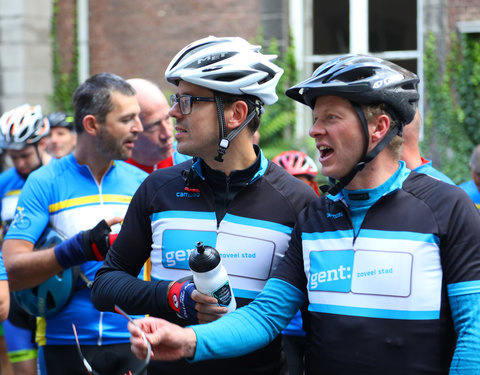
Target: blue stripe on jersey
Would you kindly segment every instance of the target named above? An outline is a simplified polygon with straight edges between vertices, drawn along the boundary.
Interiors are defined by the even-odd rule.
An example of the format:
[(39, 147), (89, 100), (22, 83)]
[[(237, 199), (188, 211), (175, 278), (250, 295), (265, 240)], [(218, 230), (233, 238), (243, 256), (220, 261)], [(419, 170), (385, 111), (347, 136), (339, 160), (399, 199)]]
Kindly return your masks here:
[[(359, 235), (362, 238), (384, 239), (397, 240), (406, 240), (429, 243), (433, 243), (439, 245), (440, 241), (438, 237), (429, 233), (422, 233), (402, 231), (392, 231), (376, 230), (362, 229)], [(302, 240), (321, 240), (330, 239), (353, 238), (353, 234), (352, 230), (341, 230), (337, 231), (322, 232), (308, 233), (302, 233)]]
[(292, 228), (282, 224), (261, 220), (243, 217), (238, 216), (226, 213), (224, 220), (233, 223), (238, 224), (245, 225), (258, 228), (263, 228), (276, 231), (282, 233), (291, 234)]
[(440, 311), (408, 311), (396, 310), (378, 309), (331, 305), (319, 304), (310, 304), (308, 308), (309, 311), (341, 315), (365, 317), (373, 318), (394, 319), (417, 320), (432, 320), (439, 319)]
[(339, 231), (320, 232), (322, 233), (317, 232), (313, 233), (302, 233), (302, 240), (317, 240), (328, 239), (349, 238), (353, 238), (353, 231), (351, 230), (337, 230)]
[(206, 212), (184, 211), (178, 211), (172, 210), (170, 211), (165, 211), (154, 213), (150, 216), (151, 222), (153, 222), (162, 219), (178, 218), (182, 218), (200, 220), (216, 220), (215, 212)]
[(476, 280), (472, 281), (469, 281), (452, 284), (447, 285), (447, 290), (450, 297), (454, 296), (465, 295), (475, 293), (479, 293), (480, 291), (480, 280)]
[(280, 279), (273, 278), (268, 281), (259, 297), (248, 305), (226, 315), (222, 318), (208, 324), (195, 325), (190, 327), (195, 331), (198, 340), (194, 357), (192, 362), (209, 359), (227, 358), (231, 357), (233, 352), (237, 356), (251, 352), (264, 346), (274, 339), (288, 323), (305, 301), (305, 295), (298, 289), (292, 285)]
[(380, 239), (403, 240), (407, 240), (420, 242), (440, 244), (439, 238), (433, 234), (429, 233), (424, 233), (401, 231), (392, 231), (376, 230), (362, 229), (360, 235), (361, 237), (368, 238)]
[(255, 299), (260, 292), (254, 291), (249, 291), (249, 290), (233, 288), (233, 293), (235, 297), (251, 299)]
[(0, 280), (8, 280), (6, 269), (4, 265), (3, 257), (1, 251), (0, 254)]

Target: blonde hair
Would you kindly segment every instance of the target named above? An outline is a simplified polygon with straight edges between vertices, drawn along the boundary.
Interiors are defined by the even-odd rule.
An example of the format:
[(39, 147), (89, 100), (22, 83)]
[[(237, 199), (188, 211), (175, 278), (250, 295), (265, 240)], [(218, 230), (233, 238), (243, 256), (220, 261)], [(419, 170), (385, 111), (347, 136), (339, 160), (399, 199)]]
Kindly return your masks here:
[[(390, 121), (390, 131), (397, 126), (397, 121), (393, 119), (387, 110), (386, 105), (382, 103), (377, 105), (362, 105), (362, 110), (365, 116), (365, 118), (368, 124), (374, 121), (377, 117), (381, 115), (385, 115), (389, 117)], [(396, 135), (389, 143), (386, 148), (394, 155), (397, 160), (400, 160), (404, 140), (401, 136)]]

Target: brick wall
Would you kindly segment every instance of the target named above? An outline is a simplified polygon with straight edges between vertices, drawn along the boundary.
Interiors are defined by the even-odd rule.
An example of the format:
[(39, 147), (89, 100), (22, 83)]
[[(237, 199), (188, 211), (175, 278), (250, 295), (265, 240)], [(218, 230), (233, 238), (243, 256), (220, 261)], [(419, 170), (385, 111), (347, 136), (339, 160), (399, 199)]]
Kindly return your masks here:
[(150, 79), (158, 83), (162, 87), (171, 90), (172, 86), (164, 81), (164, 71), (176, 53), (190, 42), (209, 35), (222, 36), (241, 36), (250, 41), (256, 36), (260, 23), (260, 13), (259, 2), (254, 0), (221, 0), (160, 0), (140, 1), (120, 0), (114, 1), (96, 0), (90, 2), (90, 74), (106, 71), (115, 73), (125, 78), (140, 77)]
[(449, 0), (447, 6), (448, 22), (449, 30), (452, 31), (456, 30), (456, 23), (459, 21), (463, 21), (480, 20), (480, 2), (477, 0)]

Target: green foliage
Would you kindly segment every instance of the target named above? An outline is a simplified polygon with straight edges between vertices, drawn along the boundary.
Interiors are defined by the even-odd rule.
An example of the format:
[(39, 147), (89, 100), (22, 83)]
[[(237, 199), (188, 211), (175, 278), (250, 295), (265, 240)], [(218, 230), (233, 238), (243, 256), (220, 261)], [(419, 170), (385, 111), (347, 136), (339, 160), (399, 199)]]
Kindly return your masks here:
[[(261, 140), (260, 141), (263, 151), (268, 158), (272, 158), (280, 152), (290, 149), (303, 149), (303, 151), (308, 152), (302, 142), (294, 139), (296, 120), (295, 102), (285, 95), (285, 90), (297, 83), (297, 71), (292, 37), (282, 54), (276, 39), (272, 39), (268, 41), (268, 46), (264, 48), (265, 53), (276, 55), (279, 57), (274, 62), (284, 70), (284, 72), (276, 88), (276, 92), (279, 99), (274, 105), (265, 106), (265, 112), (262, 116), (260, 131)], [(266, 44), (260, 31), (256, 43), (264, 45)]]
[[(265, 106), (265, 112), (262, 116), (260, 131), (260, 144), (264, 153), (267, 158), (271, 159), (278, 154), (284, 151), (293, 149), (300, 150), (306, 153), (316, 160), (318, 153), (312, 140), (307, 134), (301, 139), (294, 138), (296, 123), (296, 115), (295, 102), (285, 95), (285, 91), (289, 88), (298, 83), (297, 69), (294, 51), (294, 44), (291, 34), (288, 44), (282, 54), (276, 39), (271, 39), (266, 43), (260, 30), (255, 42), (254, 43), (262, 45), (265, 53), (277, 55), (279, 57), (275, 60), (275, 64), (282, 68), (284, 72), (276, 88), (276, 92), (279, 99), (275, 104), (269, 106)], [(317, 179), (319, 183), (326, 183), (327, 181), (320, 173)]]
[[(59, 0), (53, 0), (53, 15), (51, 23), (51, 39), (53, 55), (53, 84), (54, 82), (53, 94), (50, 98), (51, 105), (54, 111), (63, 111), (67, 113), (73, 113), (73, 107), (72, 96), (78, 85), (78, 49), (74, 48), (74, 54), (72, 58), (73, 65), (72, 72), (67, 73), (62, 70), (62, 59), (60, 54), (57, 36), (58, 8), (58, 4)], [(74, 27), (74, 41), (77, 41), (77, 28), (75, 22)], [(75, 14), (73, 19), (76, 19)]]
[(430, 34), (426, 42), (424, 71), (427, 109), (428, 114), (425, 119), (425, 136), (422, 146), (424, 152), (427, 157), (434, 159), (434, 164), (457, 183), (461, 183), (471, 178), (468, 166), (470, 155), (475, 145), (480, 144), (480, 133), (477, 128), (480, 123), (480, 41), (475, 37), (464, 33), (459, 39), (454, 33), (451, 39), (451, 45), (445, 65), (445, 71), (441, 73), (441, 66), (436, 52), (434, 35)]

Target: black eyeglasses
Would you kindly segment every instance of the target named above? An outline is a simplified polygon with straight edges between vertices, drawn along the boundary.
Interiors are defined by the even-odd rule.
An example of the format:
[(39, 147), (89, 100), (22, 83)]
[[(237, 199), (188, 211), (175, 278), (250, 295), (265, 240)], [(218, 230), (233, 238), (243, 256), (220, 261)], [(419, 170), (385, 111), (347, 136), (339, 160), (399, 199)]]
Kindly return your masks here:
[(213, 102), (216, 100), (211, 97), (205, 97), (188, 95), (186, 94), (179, 96), (175, 94), (170, 96), (170, 101), (172, 108), (175, 104), (179, 104), (180, 110), (183, 115), (187, 115), (191, 113), (193, 101), (208, 102)]
[[(130, 316), (125, 313), (119, 306), (115, 305), (115, 311), (122, 315), (127, 319), (140, 330), (142, 337), (146, 344), (147, 348), (147, 355), (144, 361), (141, 366), (136, 372), (132, 372), (131, 370), (123, 375), (143, 375), (145, 372), (150, 361), (151, 353), (151, 346), (145, 335), (144, 331), (132, 320)], [(101, 375), (100, 373), (94, 370), (90, 364), (86, 359), (82, 353), (76, 329), (75, 324), (71, 324), (73, 329), (78, 351), (79, 355), (86, 370), (89, 375)]]

